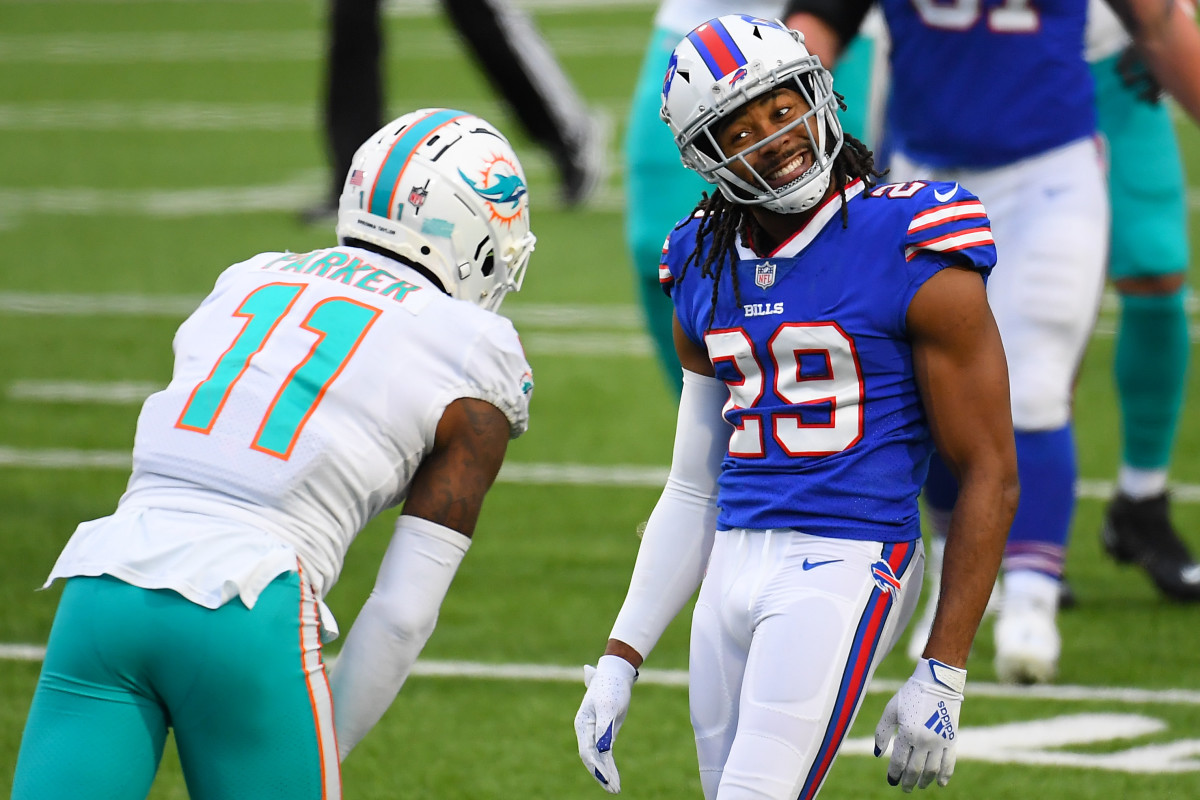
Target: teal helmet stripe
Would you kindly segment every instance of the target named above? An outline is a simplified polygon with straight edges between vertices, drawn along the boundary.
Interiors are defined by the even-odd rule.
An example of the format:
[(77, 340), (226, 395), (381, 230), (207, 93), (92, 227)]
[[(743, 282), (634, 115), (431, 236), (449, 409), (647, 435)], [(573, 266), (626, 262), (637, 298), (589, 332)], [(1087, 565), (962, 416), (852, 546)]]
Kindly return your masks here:
[(417, 148), (425, 139), (439, 128), (456, 119), (466, 116), (465, 112), (443, 109), (434, 112), (413, 123), (397, 140), (392, 146), (382, 164), (372, 188), (369, 209), (370, 213), (387, 218), (392, 204), (397, 184), (405, 166)]

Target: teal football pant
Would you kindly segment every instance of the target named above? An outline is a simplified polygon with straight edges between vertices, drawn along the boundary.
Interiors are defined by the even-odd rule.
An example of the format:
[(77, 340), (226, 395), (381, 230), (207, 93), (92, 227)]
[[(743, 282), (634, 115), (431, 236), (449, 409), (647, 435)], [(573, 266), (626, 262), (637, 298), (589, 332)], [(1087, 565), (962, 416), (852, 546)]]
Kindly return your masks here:
[[(1099, 122), (1109, 147), (1112, 226), (1109, 271), (1110, 280), (1164, 276), (1187, 273), (1188, 264), (1187, 201), (1185, 179), (1173, 123), (1166, 103), (1148, 104), (1122, 83), (1116, 68), (1117, 55), (1093, 64)], [(1121, 295), (1121, 319), (1117, 337), (1114, 367), (1122, 420), (1121, 463), (1145, 470), (1165, 469), (1169, 463), (1184, 399), (1191, 346), (1184, 290), (1161, 294)]]
[(231, 800), (235, 798), (317, 800), (341, 798), (331, 700), (318, 640), (317, 601), (310, 586), (296, 573), (283, 574), (265, 589), (252, 610), (236, 599), (215, 610), (192, 603), (171, 590), (146, 590), (107, 576), (70, 578), (65, 584), (20, 749), (12, 800), (114, 800), (146, 797), (159, 765), (168, 727), (173, 728), (190, 797), (194, 800)]

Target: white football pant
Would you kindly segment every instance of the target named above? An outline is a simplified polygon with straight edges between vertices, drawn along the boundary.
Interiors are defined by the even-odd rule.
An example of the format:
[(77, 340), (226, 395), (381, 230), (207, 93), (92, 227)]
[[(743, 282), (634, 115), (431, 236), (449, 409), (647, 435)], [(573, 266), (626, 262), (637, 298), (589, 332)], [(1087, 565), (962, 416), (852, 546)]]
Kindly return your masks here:
[(1103, 154), (1097, 140), (1089, 138), (1010, 165), (988, 170), (952, 170), (923, 167), (896, 153), (892, 160), (889, 181), (924, 179), (955, 181), (981, 198), (991, 222), (999, 259), (988, 280), (988, 298), (1002, 338), (1008, 363), (1014, 427), (1022, 431), (1056, 430), (1070, 420), (1073, 382), (1098, 313), (1105, 278), (1110, 218)]
[(895, 644), (912, 615), (922, 584), (924, 557), (921, 540), (893, 544), (819, 537), (788, 530), (766, 531), (718, 531), (693, 616), (690, 661), (690, 705), (705, 800), (809, 800), (816, 795), (857, 712), (874, 669)]

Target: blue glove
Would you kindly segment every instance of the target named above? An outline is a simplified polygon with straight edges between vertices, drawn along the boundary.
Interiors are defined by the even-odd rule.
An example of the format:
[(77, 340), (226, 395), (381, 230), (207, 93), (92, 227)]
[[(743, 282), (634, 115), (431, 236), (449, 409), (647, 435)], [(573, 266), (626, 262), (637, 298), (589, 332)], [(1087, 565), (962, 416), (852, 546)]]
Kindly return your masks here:
[(925, 788), (936, 779), (939, 786), (946, 786), (954, 771), (959, 717), (967, 671), (931, 659), (921, 658), (913, 674), (890, 700), (876, 729), (874, 751), (877, 758), (883, 753), (895, 734), (895, 741), (887, 773), (888, 784), (899, 785), (906, 792), (911, 792), (914, 787)]
[(618, 733), (628, 711), (633, 685), (637, 677), (637, 671), (626, 659), (613, 655), (605, 655), (600, 658), (595, 668), (584, 666), (584, 681), (587, 689), (574, 722), (580, 758), (595, 779), (609, 792), (615, 794), (620, 792), (620, 782), (612, 751)]

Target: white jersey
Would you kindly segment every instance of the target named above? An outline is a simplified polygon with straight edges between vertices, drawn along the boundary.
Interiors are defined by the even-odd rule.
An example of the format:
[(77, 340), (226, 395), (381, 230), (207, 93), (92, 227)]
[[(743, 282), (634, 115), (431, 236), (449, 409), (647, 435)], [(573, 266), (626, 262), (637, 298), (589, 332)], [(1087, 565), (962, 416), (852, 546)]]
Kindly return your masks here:
[(303, 254), (265, 253), (226, 269), (213, 291), (179, 329), (174, 339), (175, 365), (171, 384), (146, 400), (138, 420), (131, 479), (114, 515), (80, 525), (61, 555), (48, 581), (65, 576), (108, 574), (144, 588), (172, 588), (196, 603), (215, 608), (237, 595), (251, 608), (261, 590), (279, 574), (300, 568), (322, 598), (337, 579), (352, 539), (373, 516), (403, 501), (417, 467), (433, 445), (436, 427), (446, 406), (458, 398), (476, 398), (493, 404), (507, 416), (514, 439), (527, 429), (532, 375), (514, 327), (506, 318), (445, 295), (431, 281), (405, 265), (364, 250), (342, 246)]

